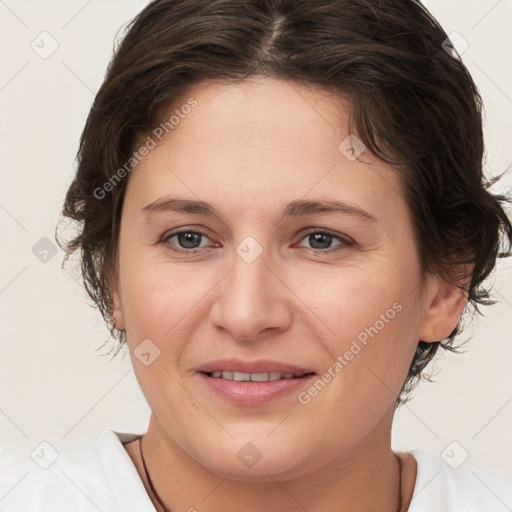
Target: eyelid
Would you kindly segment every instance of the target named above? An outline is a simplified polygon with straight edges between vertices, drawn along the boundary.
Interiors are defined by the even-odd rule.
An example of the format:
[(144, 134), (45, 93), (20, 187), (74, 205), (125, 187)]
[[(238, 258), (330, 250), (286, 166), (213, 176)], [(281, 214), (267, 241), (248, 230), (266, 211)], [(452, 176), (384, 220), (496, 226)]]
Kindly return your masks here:
[[(318, 249), (303, 247), (302, 248), (317, 252), (318, 253), (327, 253), (335, 251), (337, 248), (355, 246), (357, 245), (353, 239), (347, 235), (324, 228), (315, 227), (311, 227), (301, 231), (301, 237), (298, 244), (311, 234), (322, 234), (330, 236), (338, 240), (341, 244), (325, 249)], [(192, 233), (199, 234), (209, 239), (210, 238), (207, 232), (200, 228), (192, 228), (184, 226), (167, 232), (163, 234), (157, 243), (165, 244), (173, 237), (182, 233)], [(171, 248), (175, 251), (181, 253), (187, 253), (191, 254), (203, 251), (209, 247), (199, 247), (188, 249), (181, 248)], [(220, 244), (216, 244), (217, 248)]]
[(345, 234), (336, 232), (332, 230), (325, 228), (311, 227), (313, 228), (306, 228), (306, 230), (302, 232), (302, 237), (315, 233), (326, 234), (330, 235), (334, 237), (337, 237), (348, 242), (355, 244), (355, 242), (352, 238)]
[[(341, 246), (356, 246), (356, 242), (352, 238), (347, 235), (340, 233), (335, 232), (331, 230), (324, 228), (313, 227), (308, 229), (304, 232), (303, 230), (299, 243), (309, 235), (314, 234), (323, 234), (331, 236), (339, 240)], [(334, 250), (339, 246), (335, 246), (324, 250), (320, 249), (308, 248), (311, 250), (322, 253), (327, 253)]]
[[(183, 227), (174, 229), (163, 234), (159, 240), (159, 243), (165, 243), (169, 241), (173, 237), (182, 233), (192, 233), (199, 234), (209, 239), (211, 238), (206, 231), (200, 228), (194, 228)], [(190, 249), (177, 249), (178, 251), (191, 252), (195, 250), (201, 250), (206, 248), (201, 246), (200, 248)]]

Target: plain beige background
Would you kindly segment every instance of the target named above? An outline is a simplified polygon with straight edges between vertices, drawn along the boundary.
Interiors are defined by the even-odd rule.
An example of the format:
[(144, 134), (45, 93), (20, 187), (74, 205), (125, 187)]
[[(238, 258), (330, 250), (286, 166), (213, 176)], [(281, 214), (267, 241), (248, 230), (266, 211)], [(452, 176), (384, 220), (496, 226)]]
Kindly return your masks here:
[[(0, 309), (2, 331), (0, 365), (0, 444), (79, 443), (93, 440), (107, 427), (122, 431), (144, 432), (150, 412), (132, 372), (128, 355), (111, 360), (105, 355), (113, 345), (98, 313), (90, 307), (84, 291), (71, 270), (61, 271), (62, 252), (55, 249), (54, 230), (73, 171), (78, 139), (96, 90), (100, 86), (118, 30), (148, 3), (135, 0), (59, 0), (42, 2), (34, 0), (0, 0), (0, 127), (1, 153), (0, 224), (1, 228)], [(435, 382), (420, 385), (413, 400), (398, 411), (392, 441), (396, 449), (420, 448), (446, 460), (448, 455), (456, 461), (512, 473), (512, 371), (512, 261), (505, 262), (493, 276), (498, 304), (482, 310), (485, 314), (466, 335), (473, 334), (464, 354), (443, 356), (437, 361)], [(448, 33), (458, 32), (453, 39), (483, 95), (486, 109), (487, 173), (491, 176), (512, 168), (512, 34), (512, 2), (508, 0), (430, 0), (426, 3)], [(510, 175), (495, 190), (512, 186)]]

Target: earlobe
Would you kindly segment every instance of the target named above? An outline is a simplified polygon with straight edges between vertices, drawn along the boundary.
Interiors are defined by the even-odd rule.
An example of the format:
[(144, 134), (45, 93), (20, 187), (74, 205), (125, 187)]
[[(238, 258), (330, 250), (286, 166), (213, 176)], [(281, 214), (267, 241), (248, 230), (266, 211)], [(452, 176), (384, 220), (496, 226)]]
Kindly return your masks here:
[(422, 325), (419, 334), (419, 339), (426, 342), (433, 342), (440, 341), (448, 337), (457, 325), (467, 302), (467, 292), (456, 285), (440, 278), (436, 278), (431, 282), (431, 286), (426, 296), (425, 313)]
[(117, 279), (112, 288), (112, 296), (114, 304), (113, 306), (113, 310), (111, 315), (112, 321), (117, 329), (123, 331), (125, 330), (125, 323), (121, 303), (118, 284)]
[(112, 313), (112, 319), (115, 326), (118, 330), (125, 331), (125, 326), (124, 317), (121, 306), (118, 293), (116, 291), (113, 295), (114, 301), (114, 309)]

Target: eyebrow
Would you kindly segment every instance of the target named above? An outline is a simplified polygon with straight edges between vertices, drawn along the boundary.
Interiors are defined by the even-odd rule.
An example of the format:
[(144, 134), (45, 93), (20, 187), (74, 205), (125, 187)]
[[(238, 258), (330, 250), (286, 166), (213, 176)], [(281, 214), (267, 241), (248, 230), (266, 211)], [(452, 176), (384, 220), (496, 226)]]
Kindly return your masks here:
[[(377, 218), (364, 210), (341, 201), (329, 200), (320, 201), (304, 200), (300, 199), (288, 203), (282, 210), (281, 218), (290, 216), (295, 217), (303, 215), (319, 214), (324, 213), (341, 213), (361, 217), (376, 222)], [(200, 200), (194, 200), (175, 198), (161, 198), (143, 207), (141, 211), (146, 213), (162, 211), (170, 211), (174, 212), (201, 215), (222, 217), (219, 211), (210, 204)]]

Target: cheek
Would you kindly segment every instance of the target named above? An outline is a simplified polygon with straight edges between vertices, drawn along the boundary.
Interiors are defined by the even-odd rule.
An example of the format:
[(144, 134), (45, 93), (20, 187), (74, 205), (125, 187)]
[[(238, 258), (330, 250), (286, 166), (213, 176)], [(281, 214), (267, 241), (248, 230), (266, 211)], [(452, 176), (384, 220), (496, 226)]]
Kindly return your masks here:
[[(419, 290), (412, 284), (419, 281), (413, 267), (390, 267), (380, 273), (357, 272), (352, 269), (334, 279), (327, 279), (317, 282), (314, 288), (304, 290), (304, 295), (309, 298), (308, 306), (329, 330), (320, 338), (330, 358), (326, 371), (344, 376), (338, 380), (346, 390), (366, 390), (367, 398), (379, 388), (386, 394), (393, 392), (399, 392), (416, 348), (420, 317), (416, 302)], [(366, 384), (361, 389), (361, 382)], [(381, 396), (380, 392), (373, 397)]]
[[(180, 379), (183, 354), (186, 350), (193, 331), (204, 311), (204, 297), (213, 284), (208, 284), (208, 277), (195, 271), (191, 267), (185, 271), (166, 262), (149, 261), (134, 251), (120, 261), (120, 275), (122, 304), (128, 344), (136, 377), (154, 414), (170, 409), (175, 410), (191, 410), (198, 406), (178, 383)], [(165, 423), (171, 426), (178, 420), (174, 417), (166, 419)], [(149, 352), (149, 360), (144, 361), (143, 354)]]
[(122, 301), (128, 339), (131, 333), (133, 338), (147, 337), (159, 340), (172, 335), (172, 330), (178, 327), (185, 317), (197, 315), (195, 310), (212, 286), (207, 274), (193, 269), (181, 267), (164, 262), (146, 261), (133, 254), (121, 261), (120, 270)]
[(393, 280), (392, 273), (397, 271), (391, 268), (380, 274), (385, 274), (386, 278), (382, 279), (374, 272), (360, 269), (346, 268), (330, 274), (302, 280), (300, 295), (306, 298), (307, 305), (310, 309), (330, 330), (333, 338), (343, 340), (356, 337), (368, 327), (372, 326), (377, 322), (379, 331), (383, 329), (382, 321), (386, 326), (391, 322), (386, 322), (389, 318), (393, 319), (399, 306), (392, 307), (396, 303), (403, 303), (406, 294), (401, 287), (399, 278)]

